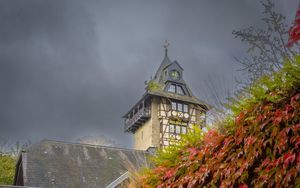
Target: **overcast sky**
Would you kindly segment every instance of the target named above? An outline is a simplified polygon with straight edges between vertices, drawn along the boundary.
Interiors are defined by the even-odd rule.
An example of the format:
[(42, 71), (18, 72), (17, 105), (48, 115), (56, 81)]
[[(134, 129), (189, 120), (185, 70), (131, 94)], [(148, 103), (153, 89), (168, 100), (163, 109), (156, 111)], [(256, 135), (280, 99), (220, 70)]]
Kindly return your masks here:
[[(248, 26), (262, 27), (261, 18), (262, 8), (257, 0), (230, 0), (226, 1), (216, 0), (159, 0), (143, 1), (121, 0), (117, 1), (111, 0), (84, 1), (80, 0), (0, 0), (0, 137), (6, 137), (15, 140), (24, 140), (29, 139), (35, 141), (43, 138), (71, 141), (84, 136), (104, 136), (126, 147), (130, 147), (132, 135), (123, 133), (123, 121), (121, 117), (142, 96), (145, 87), (144, 81), (149, 79), (155, 72), (162, 60), (164, 55), (163, 44), (166, 39), (171, 43), (169, 50), (169, 56), (171, 60), (177, 60), (185, 70), (184, 77), (191, 88), (200, 99), (207, 100), (209, 95), (208, 80), (212, 80), (219, 90), (230, 90), (234, 88), (234, 78), (240, 78), (241, 73), (237, 72), (238, 65), (232, 57), (243, 57), (245, 53), (245, 46), (231, 35), (232, 30), (244, 28)], [(299, 0), (276, 0), (277, 9), (287, 16), (289, 23), (293, 20)]]

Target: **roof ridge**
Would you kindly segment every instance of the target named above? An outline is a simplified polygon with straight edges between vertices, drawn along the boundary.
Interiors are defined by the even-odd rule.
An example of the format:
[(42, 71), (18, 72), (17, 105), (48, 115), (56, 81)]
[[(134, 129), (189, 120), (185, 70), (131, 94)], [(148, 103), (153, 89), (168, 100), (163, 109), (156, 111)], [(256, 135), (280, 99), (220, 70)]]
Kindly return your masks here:
[(128, 148), (124, 148), (113, 146), (96, 145), (83, 143), (73, 142), (68, 141), (54, 140), (48, 139), (44, 139), (40, 141), (37, 143), (49, 142), (61, 144), (77, 145), (84, 146), (98, 148), (108, 148), (120, 150), (131, 151), (144, 152), (148, 153), (147, 151), (141, 150), (132, 149)]

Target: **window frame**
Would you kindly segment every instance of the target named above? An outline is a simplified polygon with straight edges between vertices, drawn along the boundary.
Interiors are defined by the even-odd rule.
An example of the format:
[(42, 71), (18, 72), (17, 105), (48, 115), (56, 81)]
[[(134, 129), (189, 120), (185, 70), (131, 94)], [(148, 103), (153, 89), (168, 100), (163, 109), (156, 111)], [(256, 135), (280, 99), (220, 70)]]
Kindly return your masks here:
[[(184, 90), (182, 86), (180, 85), (176, 85), (176, 94), (182, 95), (186, 95)], [(181, 91), (181, 93), (179, 92), (177, 91)]]
[(187, 134), (188, 132), (188, 127), (186, 125), (178, 124), (171, 124), (173, 123), (169, 124), (169, 131), (167, 131), (165, 132), (169, 134), (176, 135)]
[[(170, 105), (170, 109), (173, 110), (180, 112), (187, 113), (189, 113), (189, 105), (186, 103), (179, 102), (175, 101), (171, 101)], [(178, 107), (181, 106), (181, 108)], [(175, 110), (174, 108), (175, 106)]]
[[(187, 95), (187, 94), (183, 86), (179, 84), (173, 83), (172, 83), (168, 86), (167, 91), (167, 92), (174, 93), (180, 95)], [(182, 92), (177, 92), (180, 90)], [(172, 91), (171, 89), (172, 87)], [(179, 88), (181, 89), (178, 89)]]
[[(168, 92), (172, 93), (176, 93), (176, 85), (175, 84), (171, 84), (168, 89)], [(173, 89), (174, 87), (174, 91)], [(171, 88), (172, 88), (172, 89), (171, 90)]]

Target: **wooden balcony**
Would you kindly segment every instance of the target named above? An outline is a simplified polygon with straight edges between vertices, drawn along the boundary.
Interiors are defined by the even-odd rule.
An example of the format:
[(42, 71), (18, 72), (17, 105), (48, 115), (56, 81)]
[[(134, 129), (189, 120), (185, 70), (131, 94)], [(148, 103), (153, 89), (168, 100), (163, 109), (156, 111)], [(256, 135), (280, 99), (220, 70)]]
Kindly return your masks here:
[(143, 124), (151, 117), (151, 113), (149, 105), (148, 107), (144, 107), (139, 109), (133, 110), (133, 111), (129, 116), (129, 118), (126, 118), (124, 122), (124, 128), (125, 132), (131, 132), (133, 133)]

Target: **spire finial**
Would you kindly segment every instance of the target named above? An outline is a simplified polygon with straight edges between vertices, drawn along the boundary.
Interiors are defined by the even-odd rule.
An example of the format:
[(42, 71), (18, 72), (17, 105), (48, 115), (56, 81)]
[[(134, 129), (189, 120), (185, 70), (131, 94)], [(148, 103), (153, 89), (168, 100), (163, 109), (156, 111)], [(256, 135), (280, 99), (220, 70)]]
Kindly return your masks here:
[(168, 48), (170, 44), (166, 39), (165, 42), (164, 46), (165, 50), (165, 56), (167, 56), (168, 50)]

